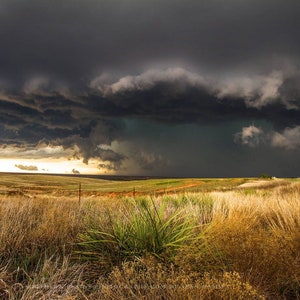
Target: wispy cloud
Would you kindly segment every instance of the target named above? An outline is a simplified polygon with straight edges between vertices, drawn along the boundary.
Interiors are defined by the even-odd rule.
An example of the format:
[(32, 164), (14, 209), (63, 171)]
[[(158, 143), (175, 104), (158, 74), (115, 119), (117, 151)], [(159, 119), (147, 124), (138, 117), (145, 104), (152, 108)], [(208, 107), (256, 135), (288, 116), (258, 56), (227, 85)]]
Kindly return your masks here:
[(33, 165), (27, 165), (15, 164), (15, 167), (21, 170), (28, 171), (38, 171), (38, 167)]

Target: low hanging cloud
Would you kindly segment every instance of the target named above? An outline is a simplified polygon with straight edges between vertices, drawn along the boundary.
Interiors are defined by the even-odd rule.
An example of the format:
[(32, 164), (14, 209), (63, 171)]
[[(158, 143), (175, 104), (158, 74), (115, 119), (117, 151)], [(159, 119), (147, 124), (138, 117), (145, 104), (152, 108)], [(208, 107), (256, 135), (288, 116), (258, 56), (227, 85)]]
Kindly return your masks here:
[(73, 168), (71, 172), (73, 173), (71, 174), (79, 174), (81, 173), (77, 170)]
[(111, 171), (118, 171), (122, 169), (122, 165), (123, 161), (127, 158), (125, 155), (118, 153), (102, 145), (98, 146), (98, 157), (105, 163), (100, 163), (97, 168), (104, 169)]
[(172, 84), (173, 88), (174, 88), (173, 93), (182, 92), (187, 89), (194, 87), (204, 87), (207, 89), (210, 85), (204, 77), (198, 74), (189, 71), (182, 68), (169, 68), (164, 70), (156, 69), (149, 70), (139, 75), (133, 76), (125, 76), (110, 84), (106, 84), (107, 77), (102, 75), (98, 77), (91, 81), (90, 86), (91, 88), (99, 90), (104, 96), (108, 96), (120, 93), (136, 91), (140, 91), (149, 90), (155, 87), (156, 85), (165, 83)]
[[(270, 104), (282, 101), (279, 90), (283, 83), (284, 77), (281, 71), (273, 71), (269, 74), (264, 76), (260, 75), (249, 77), (234, 78), (229, 80), (225, 80), (224, 82), (220, 82), (217, 93), (217, 97), (221, 99), (228, 97), (240, 98), (244, 99), (247, 106), (257, 108), (259, 109)], [(287, 105), (290, 103), (283, 103)]]
[(110, 171), (120, 171), (122, 170), (121, 165), (121, 163), (117, 162), (118, 163), (114, 162), (105, 162), (107, 163), (102, 163), (98, 164), (98, 169), (105, 172)]
[(175, 95), (178, 93), (183, 93), (187, 90), (193, 88), (204, 89), (210, 96), (215, 96), (220, 99), (229, 98), (240, 98), (245, 100), (247, 105), (258, 108), (260, 108), (273, 102), (279, 95), (278, 89), (283, 83), (283, 75), (281, 71), (273, 71), (269, 74), (263, 75), (231, 77), (228, 79), (219, 79), (212, 76), (204, 76), (198, 73), (195, 73), (182, 68), (170, 68), (165, 70), (155, 69), (150, 70), (135, 76), (128, 75), (120, 78), (114, 82), (107, 83), (109, 75), (104, 76), (102, 75), (91, 81), (90, 87), (99, 91), (102, 95), (107, 97), (128, 92), (148, 91), (160, 85), (164, 85), (172, 86), (172, 91), (169, 93)]
[(259, 109), (274, 104), (282, 104), (288, 109), (299, 109), (300, 105), (299, 101), (300, 89), (298, 89), (296, 84), (292, 87), (294, 90), (294, 95), (290, 95), (287, 87), (288, 81), (300, 81), (300, 71), (286, 63), (278, 70), (273, 70), (269, 73), (264, 75), (258, 75), (233, 77), (229, 75), (227, 79), (218, 78), (213, 76), (204, 76), (198, 73), (195, 73), (182, 68), (170, 68), (165, 70), (153, 69), (135, 76), (125, 76), (113, 82), (108, 83), (110, 75), (106, 74), (98, 77), (91, 81), (89, 86), (100, 93), (104, 98), (121, 99), (112, 97), (115, 95), (124, 96), (129, 93), (131, 95), (145, 91), (150, 91), (159, 87), (165, 87), (164, 95), (173, 98), (192, 89), (203, 91), (212, 98), (223, 100), (234, 99), (242, 99), (247, 107)]
[(21, 170), (28, 171), (38, 171), (38, 167), (33, 165), (29, 165), (15, 164), (15, 167)]
[(150, 152), (145, 149), (141, 149), (135, 153), (135, 159), (141, 169), (145, 170), (149, 170), (149, 171), (157, 169), (162, 169), (168, 166), (168, 159), (164, 157), (160, 154)]
[(285, 149), (286, 150), (295, 150), (300, 148), (300, 125), (292, 128), (286, 128), (280, 132), (274, 131), (270, 131), (266, 132), (259, 128), (253, 125), (247, 127), (243, 127), (241, 132), (236, 133), (234, 136), (234, 142), (251, 147), (257, 147), (263, 143), (269, 143), (272, 147)]
[(255, 147), (259, 145), (262, 142), (264, 133), (262, 129), (257, 127), (253, 125), (250, 126), (242, 128), (242, 131), (238, 133), (235, 134), (234, 138), (235, 142), (240, 143), (243, 145), (246, 145), (251, 147)]
[(284, 129), (284, 131), (280, 133), (279, 132), (275, 132), (272, 137), (272, 145), (275, 147), (283, 148), (289, 150), (294, 150), (300, 148), (300, 126), (297, 126), (293, 128), (288, 128)]

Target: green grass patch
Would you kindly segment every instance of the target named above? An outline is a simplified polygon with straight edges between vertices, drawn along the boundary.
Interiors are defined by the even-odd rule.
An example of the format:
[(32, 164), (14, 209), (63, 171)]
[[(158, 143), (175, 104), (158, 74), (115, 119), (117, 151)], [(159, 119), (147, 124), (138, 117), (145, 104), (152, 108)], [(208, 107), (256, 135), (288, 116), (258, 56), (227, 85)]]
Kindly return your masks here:
[(109, 255), (111, 260), (121, 260), (132, 259), (136, 257), (141, 257), (146, 254), (151, 254), (158, 258), (163, 259), (167, 256), (163, 255), (168, 253), (168, 258), (171, 259), (179, 247), (183, 244), (193, 239), (193, 233), (196, 227), (194, 218), (188, 217), (182, 210), (175, 210), (168, 212), (166, 204), (162, 203), (158, 206), (150, 199), (142, 198), (144, 199), (137, 199), (130, 210), (124, 213), (122, 217), (118, 216), (116, 219), (109, 211), (109, 226), (104, 227), (100, 224), (92, 224), (84, 233), (80, 235), (79, 250), (76, 252), (83, 258), (95, 260), (106, 260)]

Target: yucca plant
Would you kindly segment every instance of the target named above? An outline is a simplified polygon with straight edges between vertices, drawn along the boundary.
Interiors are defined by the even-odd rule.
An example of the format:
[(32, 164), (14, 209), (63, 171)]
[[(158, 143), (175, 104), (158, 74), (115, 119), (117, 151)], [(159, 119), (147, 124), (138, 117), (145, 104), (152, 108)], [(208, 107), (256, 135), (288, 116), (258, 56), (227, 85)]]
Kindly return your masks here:
[(82, 257), (99, 260), (107, 260), (110, 256), (112, 262), (121, 261), (125, 260), (129, 258), (140, 257), (147, 253), (149, 253), (159, 258), (166, 258), (166, 252), (170, 260), (179, 247), (193, 238), (193, 232), (196, 227), (194, 220), (182, 212), (184, 211), (167, 212), (165, 203), (157, 206), (152, 199), (141, 199), (135, 201), (133, 207), (123, 214), (115, 217), (110, 216), (109, 226), (105, 228), (99, 224), (95, 224), (80, 235), (79, 250), (77, 253)]

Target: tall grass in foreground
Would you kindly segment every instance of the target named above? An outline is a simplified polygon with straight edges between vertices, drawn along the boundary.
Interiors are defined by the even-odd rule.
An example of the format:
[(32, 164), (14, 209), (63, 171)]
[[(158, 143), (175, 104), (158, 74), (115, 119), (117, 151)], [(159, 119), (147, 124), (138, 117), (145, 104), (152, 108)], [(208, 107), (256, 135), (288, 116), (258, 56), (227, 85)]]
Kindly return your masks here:
[(79, 209), (77, 205), (74, 208), (74, 202), (70, 201), (52, 200), (52, 201), (33, 199), (21, 199), (5, 199), (0, 201), (0, 257), (2, 261), (9, 261), (13, 260), (18, 266), (25, 268), (31, 264), (36, 264), (39, 259), (41, 259), (41, 255), (50, 255), (58, 254), (63, 255), (65, 251), (70, 251), (71, 242), (74, 242), (83, 225), (81, 221), (83, 212)]
[(80, 205), (76, 199), (51, 199), (4, 198), (0, 199), (0, 299), (167, 299), (300, 299), (300, 183), (294, 183), (287, 186), (258, 190), (183, 194), (155, 198), (93, 199), (84, 199)]
[(137, 199), (128, 209), (123, 211), (121, 215), (113, 216), (108, 210), (109, 222), (104, 228), (101, 218), (98, 223), (93, 220), (87, 231), (80, 235), (81, 242), (77, 244), (82, 250), (77, 253), (89, 260), (96, 260), (103, 265), (109, 260), (108, 256), (113, 258), (115, 262), (121, 262), (127, 259), (133, 259), (137, 257), (141, 257), (146, 254), (151, 254), (160, 259), (172, 259), (176, 250), (183, 244), (193, 238), (193, 232), (197, 227), (194, 220), (188, 215), (182, 211), (176, 209), (168, 211), (165, 203), (161, 203), (157, 206), (152, 199)]

